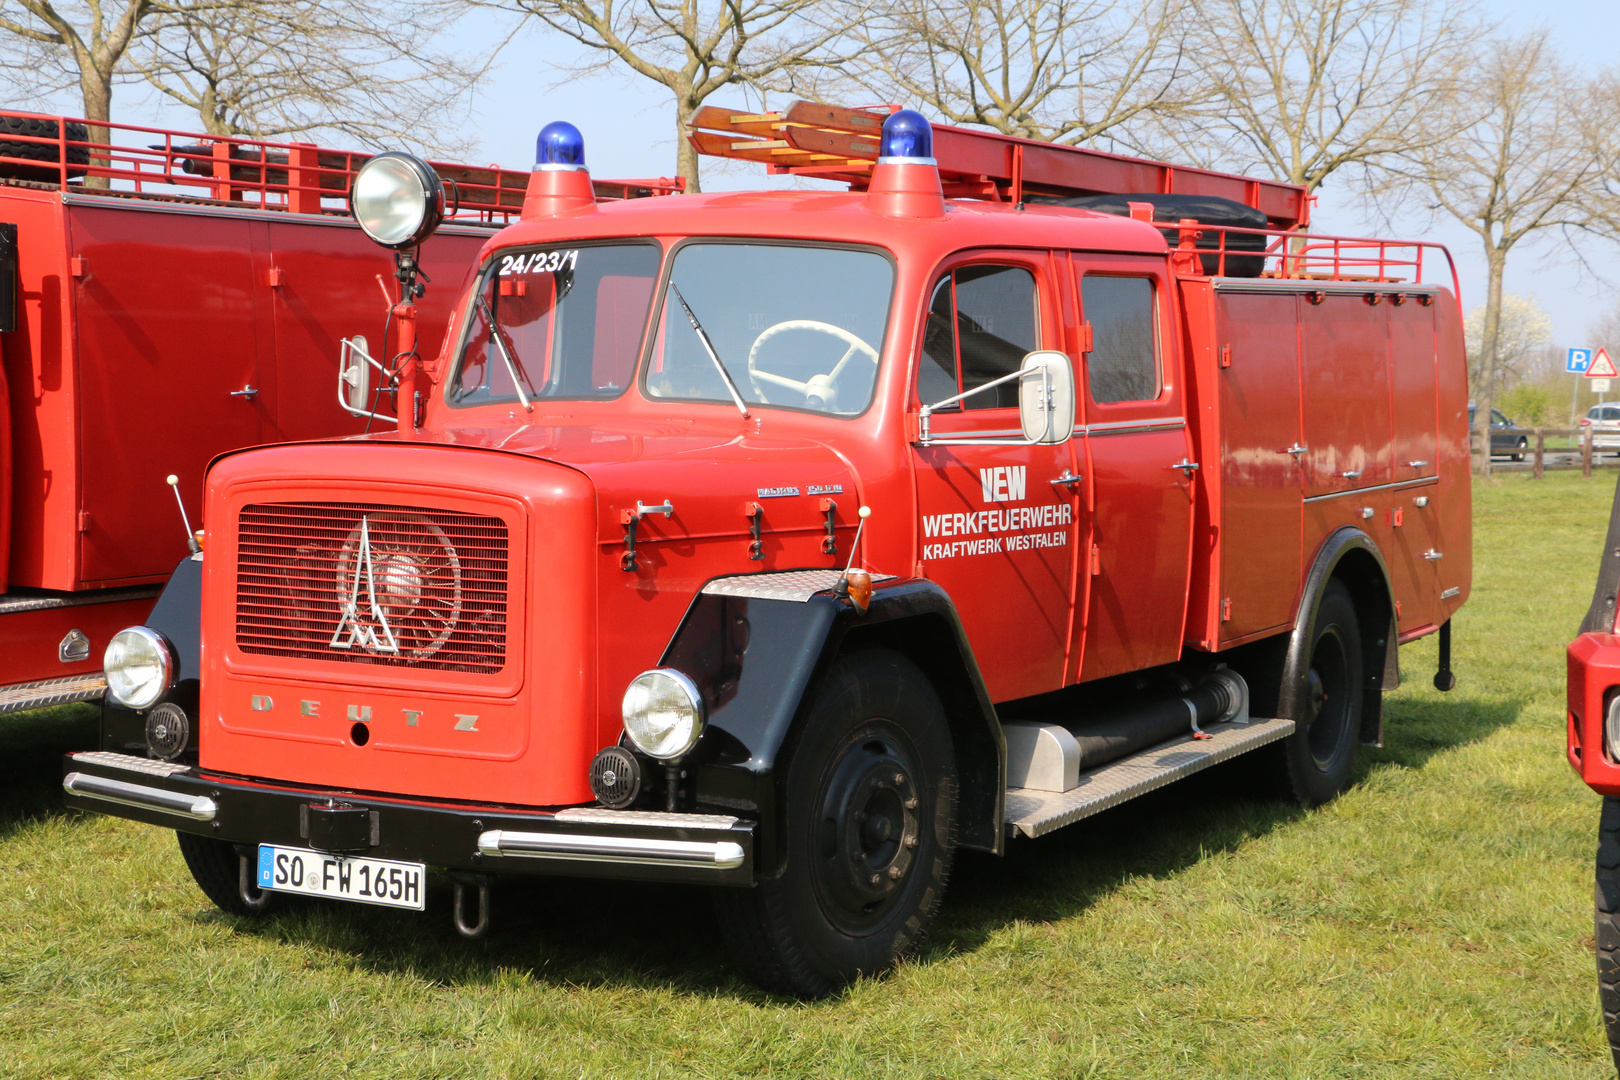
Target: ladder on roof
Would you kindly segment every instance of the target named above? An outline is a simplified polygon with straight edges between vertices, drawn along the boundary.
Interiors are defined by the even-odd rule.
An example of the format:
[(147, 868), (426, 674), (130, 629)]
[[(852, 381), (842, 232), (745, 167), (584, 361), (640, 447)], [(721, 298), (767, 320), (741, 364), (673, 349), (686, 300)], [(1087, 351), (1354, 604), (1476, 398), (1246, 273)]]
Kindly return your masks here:
[[(1309, 224), (1309, 197), (1302, 186), (1118, 155), (1080, 147), (1034, 141), (981, 130), (934, 125), (934, 150), (946, 196), (1017, 202), (1026, 194), (1071, 196), (1149, 193), (1218, 196), (1264, 211), (1273, 229), (1292, 229)], [(781, 112), (753, 113), (711, 106), (698, 110), (690, 123), (689, 138), (699, 153), (763, 163), (771, 174), (793, 174), (845, 182), (854, 190), (865, 190), (879, 152), (879, 136), (889, 109), (856, 109), (798, 100)]]

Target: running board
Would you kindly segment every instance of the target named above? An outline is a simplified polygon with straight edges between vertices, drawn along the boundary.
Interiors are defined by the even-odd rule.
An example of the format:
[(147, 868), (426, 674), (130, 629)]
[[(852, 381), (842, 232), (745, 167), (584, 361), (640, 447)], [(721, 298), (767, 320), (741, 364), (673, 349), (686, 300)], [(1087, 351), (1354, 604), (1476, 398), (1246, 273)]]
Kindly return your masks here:
[(1295, 729), (1295, 721), (1284, 719), (1254, 719), (1247, 722), (1231, 722), (1207, 726), (1208, 739), (1194, 739), (1191, 733), (1080, 775), (1078, 785), (1063, 793), (1023, 788), (1008, 788), (1005, 793), (1005, 822), (1008, 829), (1030, 837), (1040, 836), (1159, 788), (1228, 759), (1290, 735)]
[(62, 704), (101, 700), (107, 685), (103, 672), (96, 672), (35, 682), (0, 686), (0, 714), (39, 709)]

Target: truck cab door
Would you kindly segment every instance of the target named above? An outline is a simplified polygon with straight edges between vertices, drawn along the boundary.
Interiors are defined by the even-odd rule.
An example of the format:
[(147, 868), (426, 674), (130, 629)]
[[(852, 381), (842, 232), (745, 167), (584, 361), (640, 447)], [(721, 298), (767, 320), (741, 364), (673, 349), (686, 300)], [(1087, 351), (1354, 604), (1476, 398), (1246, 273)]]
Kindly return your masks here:
[[(929, 416), (930, 446), (912, 446), (919, 519), (916, 535), (918, 572), (940, 584), (952, 597), (993, 701), (1007, 700), (1057, 689), (1065, 685), (1071, 639), (1079, 485), (1066, 480), (1079, 472), (1073, 441), (1052, 445), (1022, 445), (1016, 379), (968, 397)], [(916, 360), (913, 407), (940, 402), (1017, 371), (1028, 351), (1063, 347), (1057, 278), (1048, 252), (979, 253), (945, 268), (930, 290), (922, 347)]]
[(1170, 309), (1171, 300), (1161, 261), (1077, 254), (1074, 263), (1083, 341), (1090, 340), (1083, 367), (1087, 488), (1091, 497), (1091, 544), (1082, 572), (1090, 575), (1089, 599), (1083, 628), (1082, 681), (1176, 661), (1181, 653), (1188, 598), (1193, 507), (1199, 476), (1185, 417), (1185, 394)]

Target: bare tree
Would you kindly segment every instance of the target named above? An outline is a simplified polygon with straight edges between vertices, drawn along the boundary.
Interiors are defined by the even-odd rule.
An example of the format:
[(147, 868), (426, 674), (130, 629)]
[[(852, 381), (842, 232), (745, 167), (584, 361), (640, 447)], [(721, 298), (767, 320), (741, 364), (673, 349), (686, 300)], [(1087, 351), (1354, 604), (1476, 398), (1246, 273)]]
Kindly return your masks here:
[[(143, 22), (161, 8), (156, 0), (0, 0), (0, 30), (12, 35), (22, 47), (6, 66), (12, 70), (8, 73), (31, 88), (75, 83), (81, 96), (83, 116), (91, 122), (88, 134), (91, 142), (107, 143), (113, 85), (120, 66), (140, 31)], [(106, 187), (106, 177), (88, 176), (85, 186)], [(53, 80), (53, 74), (65, 77)]]
[(1247, 170), (1258, 169), (1313, 191), (1339, 169), (1362, 168), (1418, 145), (1441, 142), (1448, 132), (1433, 122), (1432, 113), (1444, 107), (1482, 32), (1467, 0), (1190, 0), (1193, 16), (1188, 49), (1204, 86), (1201, 102), (1179, 111), (1163, 126), (1171, 141), (1197, 159)]
[(865, 87), (902, 103), (920, 103), (952, 123), (982, 125), (1010, 135), (1051, 142), (1081, 143), (1108, 136), (1145, 115), (1181, 105), (1187, 67), (1181, 40), (1185, 0), (1154, 0), (1144, 5), (1108, 0), (893, 0), (877, 8), (856, 32), (862, 45), (843, 74)]
[(620, 62), (632, 72), (665, 86), (674, 97), (678, 176), (685, 178), (689, 192), (699, 190), (699, 157), (687, 138), (688, 121), (711, 96), (726, 86), (754, 87), (762, 90), (791, 83), (797, 70), (837, 61), (822, 50), (845, 33), (852, 8), (820, 0), (497, 0), (473, 0), (479, 5), (517, 13), (575, 40), (601, 57), (582, 70), (598, 70)]
[(435, 153), (458, 154), (468, 149), (468, 139), (456, 131), (467, 95), (481, 73), (432, 48), (449, 18), (427, 19), (418, 8), (405, 13), (381, 0), (354, 0), (338, 5), (312, 0), (243, 0), (226, 7), (181, 6), (167, 9), (151, 19), (144, 46), (130, 53), (130, 69), (166, 96), (197, 111), (205, 130), (212, 134), (270, 138), (326, 132), (342, 133), (370, 145), (412, 145)]
[(1620, 112), (1612, 76), (1595, 85), (1573, 78), (1553, 53), (1544, 33), (1493, 41), (1436, 123), (1453, 133), (1446, 141), (1423, 137), (1390, 172), (1433, 211), (1454, 218), (1477, 236), (1487, 269), (1487, 292), (1479, 338), (1478, 377), (1474, 385), (1480, 473), (1489, 474), (1488, 418), (1503, 356), (1503, 277), (1508, 258), (1516, 248), (1556, 234), (1573, 243), (1589, 235), (1620, 236), (1619, 200), (1606, 186), (1620, 162)]

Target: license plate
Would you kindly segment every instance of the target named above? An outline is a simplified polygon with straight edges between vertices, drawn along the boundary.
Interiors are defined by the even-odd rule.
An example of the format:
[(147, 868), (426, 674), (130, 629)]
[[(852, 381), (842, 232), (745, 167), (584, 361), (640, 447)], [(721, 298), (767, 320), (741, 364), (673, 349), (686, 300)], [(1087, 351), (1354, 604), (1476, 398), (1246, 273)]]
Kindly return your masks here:
[(258, 849), (258, 889), (290, 892), (378, 905), (419, 910), (424, 910), (424, 864), (337, 855), (323, 852), (261, 844)]

